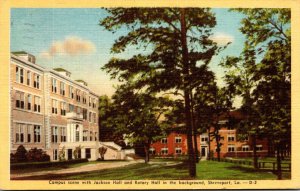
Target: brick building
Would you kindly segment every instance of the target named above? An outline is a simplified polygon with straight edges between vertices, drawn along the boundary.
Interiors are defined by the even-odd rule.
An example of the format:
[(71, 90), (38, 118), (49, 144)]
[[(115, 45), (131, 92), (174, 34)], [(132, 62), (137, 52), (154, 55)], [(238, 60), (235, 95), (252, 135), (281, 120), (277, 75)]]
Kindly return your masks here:
[(98, 121), (98, 102), (99, 96), (91, 91), (83, 80), (79, 80), (75, 81), (71, 79), (71, 73), (61, 68), (49, 70), (36, 64), (34, 56), (25, 52), (15, 52), (11, 54), (10, 75), (11, 118), (10, 133), (10, 142), (11, 152), (15, 152), (19, 145), (23, 145), (27, 150), (34, 147), (40, 148), (46, 151), (50, 156), (51, 160), (55, 161), (64, 153), (66, 159), (70, 159), (74, 158), (74, 151), (77, 146), (81, 151), (77, 153), (77, 157), (95, 160), (99, 157), (98, 149), (101, 145), (98, 139), (99, 134)]
[[(247, 137), (243, 139), (239, 137), (236, 129), (229, 128), (224, 126), (220, 128), (219, 133), (221, 137), (220, 143), (222, 143), (220, 154), (222, 158), (227, 157), (251, 157), (253, 153), (252, 141), (251, 137)], [(170, 156), (175, 157), (179, 155), (187, 155), (187, 137), (184, 131), (174, 130), (165, 137), (158, 141), (152, 144), (150, 148), (150, 153), (154, 156), (160, 156), (165, 157)], [(212, 156), (217, 157), (216, 146), (216, 141), (211, 135), (210, 139), (211, 141), (209, 143), (209, 132), (204, 132), (197, 136), (197, 142), (198, 146), (199, 156), (203, 158), (207, 158), (209, 154)], [(263, 157), (269, 154), (268, 150), (270, 149), (266, 138), (262, 139), (256, 139), (256, 145), (257, 155)], [(235, 111), (230, 113), (233, 117), (241, 119), (240, 113)], [(228, 119), (222, 117), (222, 123), (226, 123)], [(214, 132), (214, 127), (210, 128), (210, 132)]]

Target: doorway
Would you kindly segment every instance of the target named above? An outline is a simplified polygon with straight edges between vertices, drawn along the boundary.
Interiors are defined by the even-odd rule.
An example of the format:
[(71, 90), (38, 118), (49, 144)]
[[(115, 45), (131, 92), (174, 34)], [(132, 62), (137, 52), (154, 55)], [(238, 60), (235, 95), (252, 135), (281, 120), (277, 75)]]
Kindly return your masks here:
[(201, 147), (201, 155), (202, 157), (206, 157), (206, 147)]
[(72, 158), (72, 149), (68, 149), (68, 160), (71, 160)]

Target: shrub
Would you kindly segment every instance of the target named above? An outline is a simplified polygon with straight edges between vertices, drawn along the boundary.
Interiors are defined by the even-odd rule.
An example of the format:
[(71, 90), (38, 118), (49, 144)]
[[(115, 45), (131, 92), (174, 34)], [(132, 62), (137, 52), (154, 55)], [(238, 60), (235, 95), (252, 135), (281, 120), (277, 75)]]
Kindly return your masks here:
[(44, 151), (41, 149), (33, 148), (29, 150), (26, 156), (28, 161), (33, 162), (37, 162), (50, 161), (50, 156)]
[(21, 146), (18, 146), (16, 153), (13, 155), (12, 153), (11, 158), (12, 159), (16, 162), (26, 162), (27, 160), (26, 156), (27, 152), (27, 151), (23, 145), (19, 145)]

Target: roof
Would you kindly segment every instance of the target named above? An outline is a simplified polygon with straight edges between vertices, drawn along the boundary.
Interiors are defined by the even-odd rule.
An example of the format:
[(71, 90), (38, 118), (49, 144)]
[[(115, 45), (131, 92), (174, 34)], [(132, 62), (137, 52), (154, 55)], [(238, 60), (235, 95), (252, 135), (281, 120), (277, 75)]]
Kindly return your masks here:
[(71, 73), (63, 68), (54, 68), (52, 69), (58, 72), (66, 72)]
[(16, 55), (20, 54), (30, 54), (25, 51), (15, 51), (11, 53)]

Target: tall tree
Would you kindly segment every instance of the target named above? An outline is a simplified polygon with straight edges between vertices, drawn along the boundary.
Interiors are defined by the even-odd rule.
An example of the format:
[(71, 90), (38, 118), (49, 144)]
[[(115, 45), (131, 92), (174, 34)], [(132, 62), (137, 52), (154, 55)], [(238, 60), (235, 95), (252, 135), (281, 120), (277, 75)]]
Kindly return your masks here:
[(115, 43), (112, 48), (112, 52), (117, 53), (123, 52), (128, 48), (136, 45), (140, 47), (146, 47), (144, 53), (135, 55), (128, 59), (121, 59), (113, 58), (103, 67), (111, 74), (113, 78), (117, 77), (121, 80), (130, 78), (138, 89), (143, 87), (150, 92), (171, 91), (175, 93), (179, 93), (183, 96), (185, 109), (185, 120), (188, 145), (189, 165), (189, 173), (191, 177), (196, 177), (196, 168), (192, 137), (191, 99), (190, 94), (192, 89), (191, 84), (191, 75), (196, 75), (201, 76), (201, 73), (196, 74), (192, 68), (196, 68), (200, 64), (208, 64), (212, 57), (220, 51), (221, 47), (217, 47), (216, 43), (209, 39), (211, 32), (211, 28), (217, 24), (214, 15), (209, 9), (191, 8), (118, 8), (107, 10), (109, 15), (99, 23), (110, 31), (114, 32), (122, 27), (130, 32), (124, 36), (121, 36)]
[(278, 179), (281, 179), (281, 156), (280, 156), (283, 146), (290, 148), (291, 126), (291, 33), (290, 22), (291, 14), (290, 9), (235, 9), (245, 15), (241, 22), (242, 24), (240, 30), (246, 37), (245, 50), (249, 47), (253, 48), (253, 52), (259, 55), (251, 72), (252, 75), (257, 84), (251, 91), (251, 95), (254, 99), (254, 104), (256, 104), (261, 117), (261, 125), (268, 134), (274, 141), (277, 152), (277, 157)]

